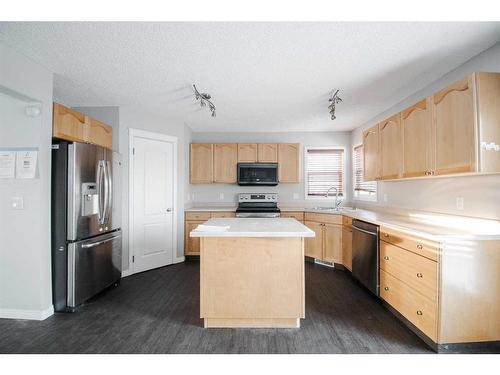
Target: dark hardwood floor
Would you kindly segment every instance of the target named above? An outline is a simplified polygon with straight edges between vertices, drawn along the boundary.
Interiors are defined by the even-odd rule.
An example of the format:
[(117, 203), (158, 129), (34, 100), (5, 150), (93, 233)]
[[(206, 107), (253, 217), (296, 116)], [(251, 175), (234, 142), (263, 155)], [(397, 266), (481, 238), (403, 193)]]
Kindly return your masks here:
[(33, 321), (0, 319), (0, 353), (432, 353), (424, 343), (384, 308), (379, 301), (355, 283), (347, 273), (310, 263), (306, 263), (306, 318), (302, 320), (300, 329), (204, 329), (199, 314), (199, 263), (187, 262), (134, 275), (123, 279), (120, 286), (107, 291), (90, 301), (73, 314), (58, 313), (44, 321)]

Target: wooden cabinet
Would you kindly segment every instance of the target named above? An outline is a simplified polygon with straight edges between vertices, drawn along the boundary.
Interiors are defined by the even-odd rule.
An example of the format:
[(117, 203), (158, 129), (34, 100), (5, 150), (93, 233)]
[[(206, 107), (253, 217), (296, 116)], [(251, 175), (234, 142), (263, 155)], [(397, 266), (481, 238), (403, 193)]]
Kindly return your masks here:
[(257, 155), (258, 145), (254, 143), (246, 143), (244, 144), (238, 144), (238, 162), (242, 162), (251, 163), (257, 162)]
[(238, 151), (237, 144), (214, 144), (214, 153), (213, 162), (214, 170), (213, 174), (215, 183), (237, 183), (237, 173)]
[(299, 183), (300, 181), (299, 173), (300, 153), (300, 144), (296, 143), (291, 144), (289, 143), (279, 143), (278, 146), (279, 179), (279, 183)]
[(305, 221), (304, 224), (309, 228), (315, 232), (315, 237), (305, 237), (305, 255), (309, 257), (322, 260), (323, 256), (323, 223)]
[(427, 98), (405, 109), (401, 114), (401, 130), (403, 134), (403, 148), (404, 152), (403, 159), (403, 166), (402, 177), (414, 177), (430, 175), (433, 167), (433, 155), (434, 147), (432, 133), (432, 120), (431, 99)]
[(346, 227), (348, 226), (343, 225), (342, 230), (342, 259), (343, 264), (348, 270), (352, 271), (352, 228)]
[(214, 149), (213, 144), (194, 143), (190, 145), (190, 183), (195, 184), (205, 184), (213, 182), (213, 157)]
[(399, 177), (401, 172), (401, 155), (402, 151), (401, 142), (401, 138), (400, 115), (398, 114), (384, 121), (379, 124), (379, 131), (380, 175), (380, 179), (395, 179)]
[(304, 221), (304, 212), (298, 211), (282, 211), (281, 213), (281, 217), (284, 218), (294, 218), (299, 221), (302, 222)]
[(324, 240), (324, 245), (323, 260), (328, 262), (341, 264), (343, 263), (342, 254), (342, 228), (340, 225), (328, 224), (323, 224)]
[(434, 115), (435, 137), (436, 141), (435, 150), (435, 174), (446, 174), (453, 173), (470, 172), (475, 170), (475, 133), (476, 121), (474, 99), (474, 76), (472, 75), (457, 82), (434, 94), (432, 99)]
[(204, 223), (206, 221), (185, 221), (185, 229), (184, 254), (187, 256), (200, 256), (200, 238), (196, 237), (190, 237), (188, 234), (200, 224)]
[(277, 163), (278, 161), (278, 145), (276, 144), (258, 144), (258, 162), (273, 163)]
[(234, 211), (216, 211), (211, 213), (211, 217), (214, 218), (234, 218), (236, 215)]
[(96, 120), (90, 118), (79, 112), (56, 103), (53, 104), (53, 137), (70, 141), (88, 143), (112, 149), (112, 127)]
[(364, 168), (364, 181), (373, 181), (378, 180), (380, 176), (379, 169), (379, 161), (380, 157), (379, 152), (379, 126), (377, 125), (363, 132), (363, 152), (364, 162), (363, 160)]

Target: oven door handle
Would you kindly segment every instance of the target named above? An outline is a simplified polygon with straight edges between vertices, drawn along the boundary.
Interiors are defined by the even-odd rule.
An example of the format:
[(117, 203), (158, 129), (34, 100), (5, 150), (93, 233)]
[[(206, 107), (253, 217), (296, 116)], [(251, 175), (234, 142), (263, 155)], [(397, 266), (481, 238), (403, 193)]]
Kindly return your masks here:
[(364, 229), (358, 227), (354, 225), (352, 225), (352, 228), (356, 230), (364, 233), (367, 234), (374, 236), (377, 236), (377, 233), (371, 232)]

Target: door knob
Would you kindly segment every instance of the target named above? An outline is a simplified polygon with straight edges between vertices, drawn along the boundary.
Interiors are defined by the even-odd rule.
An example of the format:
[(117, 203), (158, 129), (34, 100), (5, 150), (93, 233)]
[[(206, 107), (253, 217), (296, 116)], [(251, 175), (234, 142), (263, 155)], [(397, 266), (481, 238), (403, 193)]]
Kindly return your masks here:
[(171, 212), (173, 210), (171, 208), (167, 208), (166, 210), (167, 212)]

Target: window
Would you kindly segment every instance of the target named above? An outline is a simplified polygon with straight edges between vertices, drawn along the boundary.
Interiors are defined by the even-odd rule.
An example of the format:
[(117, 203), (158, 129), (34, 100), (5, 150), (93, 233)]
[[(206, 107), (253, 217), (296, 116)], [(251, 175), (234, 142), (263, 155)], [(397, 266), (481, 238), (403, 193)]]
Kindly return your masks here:
[(356, 147), (355, 146), (353, 153), (353, 182), (354, 198), (360, 199), (371, 200), (376, 201), (377, 197), (377, 184), (375, 181), (367, 182), (364, 181), (363, 148), (362, 144)]
[[(306, 198), (314, 199), (319, 198), (324, 198), (328, 190), (333, 187), (338, 188), (338, 194), (341, 198), (344, 194), (344, 149), (336, 148), (319, 147), (317, 148), (306, 148), (305, 152), (306, 160), (305, 176), (306, 188)], [(335, 188), (330, 191), (331, 196), (335, 196)]]

